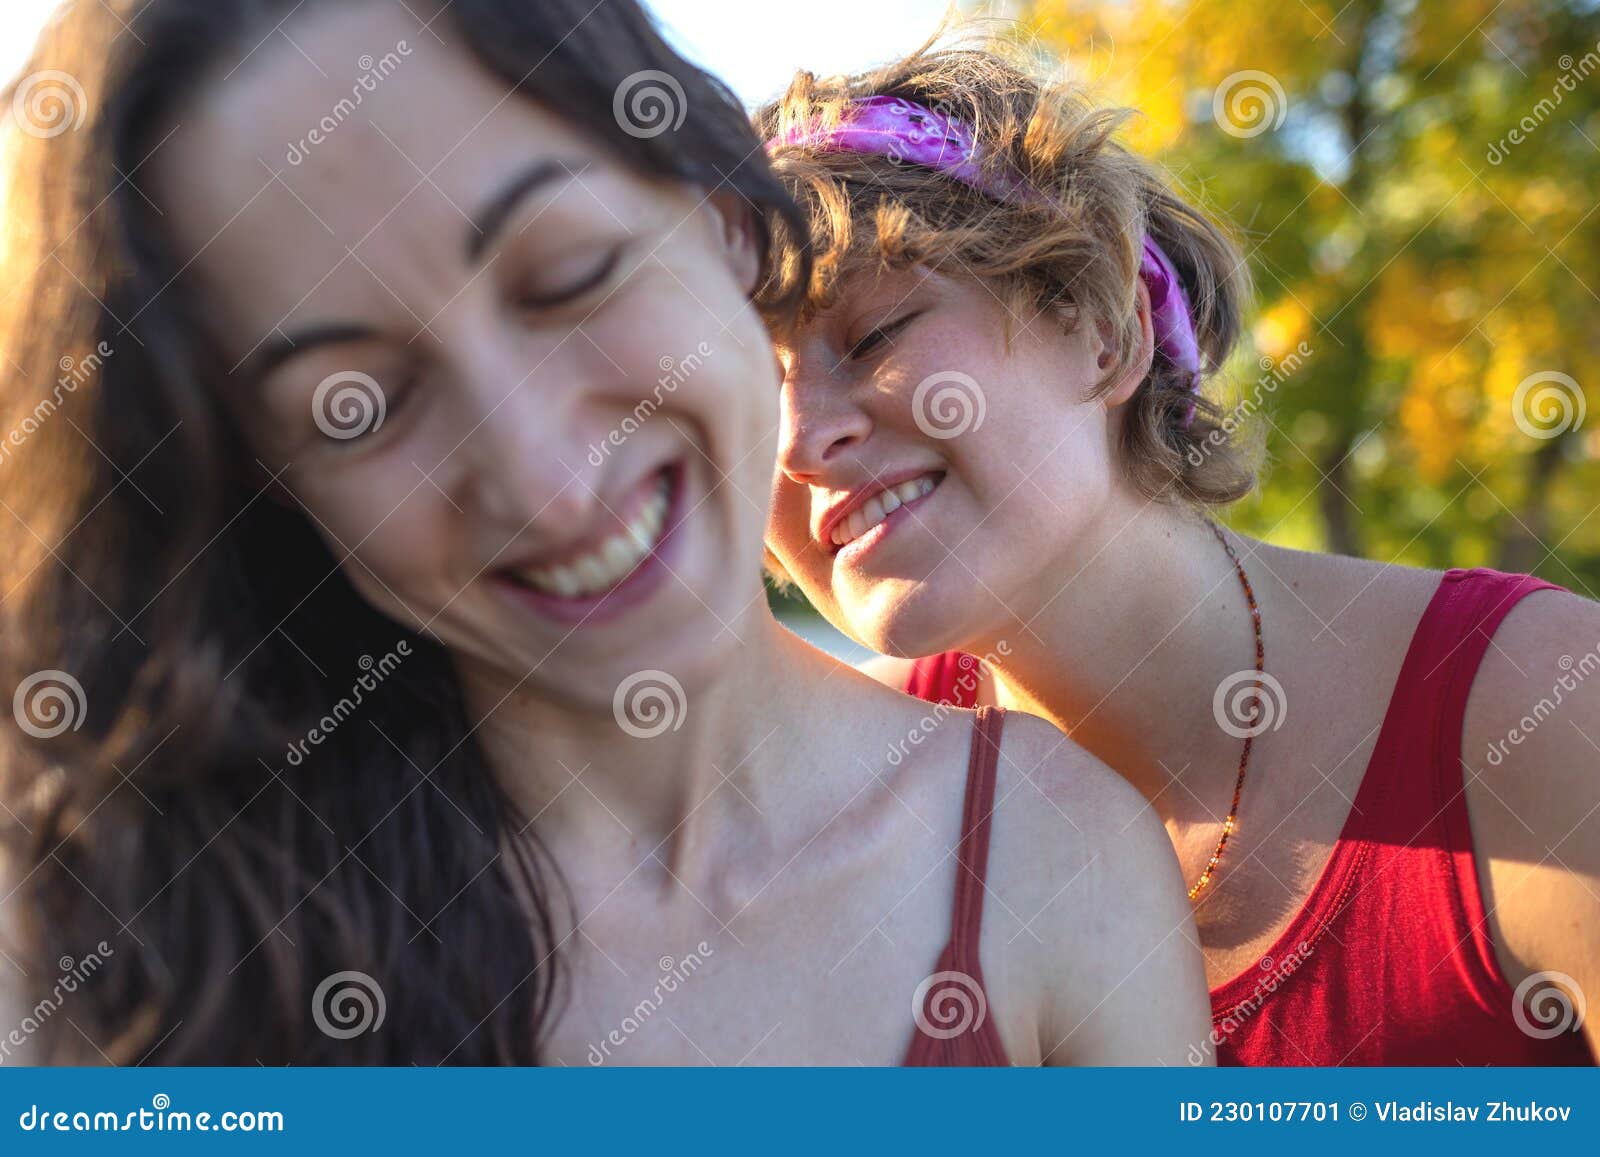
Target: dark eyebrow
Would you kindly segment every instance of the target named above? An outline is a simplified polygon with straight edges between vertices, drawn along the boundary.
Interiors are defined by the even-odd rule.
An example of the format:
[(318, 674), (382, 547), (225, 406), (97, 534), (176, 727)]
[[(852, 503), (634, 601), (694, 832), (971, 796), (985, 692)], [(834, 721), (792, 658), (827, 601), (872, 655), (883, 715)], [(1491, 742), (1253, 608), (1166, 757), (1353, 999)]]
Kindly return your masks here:
[[(505, 183), (474, 216), (465, 249), (469, 264), (477, 265), (525, 197), (563, 175), (577, 178), (582, 172), (576, 165), (558, 158), (547, 158), (533, 163)], [(287, 334), (278, 329), (248, 357), (241, 367), (248, 382), (258, 382), (287, 360), (319, 345), (370, 339), (379, 333), (372, 327), (355, 323), (327, 323)]]
[(277, 329), (241, 364), (244, 379), (251, 384), (259, 382), (285, 361), (320, 345), (366, 340), (376, 336), (377, 332), (373, 327), (355, 323), (328, 323), (303, 329), (293, 334), (286, 334)]
[(522, 200), (538, 189), (563, 175), (568, 175), (576, 179), (580, 174), (568, 163), (558, 158), (546, 158), (532, 164), (510, 180), (474, 215), (466, 249), (469, 264), (476, 265), (504, 227)]

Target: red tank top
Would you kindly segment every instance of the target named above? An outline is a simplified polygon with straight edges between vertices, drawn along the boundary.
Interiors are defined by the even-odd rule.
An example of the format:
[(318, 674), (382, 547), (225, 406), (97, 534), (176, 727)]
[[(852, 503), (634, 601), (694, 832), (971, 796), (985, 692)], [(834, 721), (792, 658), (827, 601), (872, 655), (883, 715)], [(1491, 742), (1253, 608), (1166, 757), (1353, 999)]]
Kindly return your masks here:
[[(1534, 590), (1565, 589), (1536, 578), (1480, 568), (1445, 573), (1412, 638), (1352, 810), (1323, 870), (1299, 912), (1256, 968), (1213, 989), (1213, 1045), (1219, 1065), (1587, 1065), (1595, 1062), (1581, 1036), (1571, 1031), (1542, 1040), (1519, 1029), (1514, 994), (1495, 958), (1475, 864), (1463, 779), (1462, 729), (1468, 694), (1491, 637), (1512, 606)], [(975, 659), (947, 652), (916, 662), (905, 690), (924, 699), (967, 707), (976, 699)]]
[(1004, 710), (992, 707), (981, 707), (974, 720), (958, 856), (950, 937), (934, 969), (913, 994), (915, 1033), (903, 1063), (907, 1066), (1003, 1066), (1009, 1063), (986, 998), (978, 952), (993, 801)]

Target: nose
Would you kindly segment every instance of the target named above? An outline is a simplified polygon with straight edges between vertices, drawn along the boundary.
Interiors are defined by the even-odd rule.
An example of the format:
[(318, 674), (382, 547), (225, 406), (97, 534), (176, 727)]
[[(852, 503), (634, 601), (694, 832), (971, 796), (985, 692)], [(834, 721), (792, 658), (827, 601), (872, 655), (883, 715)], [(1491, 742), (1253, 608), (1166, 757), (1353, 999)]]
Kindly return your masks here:
[(584, 457), (585, 440), (576, 433), (581, 391), (563, 391), (556, 383), (563, 370), (547, 366), (529, 377), (525, 363), (510, 359), (491, 374), (478, 366), (474, 383), (459, 395), (464, 400), (463, 431), (456, 454), (460, 462), (461, 506), (508, 533), (559, 541), (581, 532), (594, 521), (597, 504), (595, 472)]
[(781, 391), (778, 468), (795, 481), (805, 483), (836, 464), (844, 453), (866, 441), (872, 430), (872, 422), (845, 380), (828, 371), (826, 364), (804, 363), (798, 358), (788, 364)]

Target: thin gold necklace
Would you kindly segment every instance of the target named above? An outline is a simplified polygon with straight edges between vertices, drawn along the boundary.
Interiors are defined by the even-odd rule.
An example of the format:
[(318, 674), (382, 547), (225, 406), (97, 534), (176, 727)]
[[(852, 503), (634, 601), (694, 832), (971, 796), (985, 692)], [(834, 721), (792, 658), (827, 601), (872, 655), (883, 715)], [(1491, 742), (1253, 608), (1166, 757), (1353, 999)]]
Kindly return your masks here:
[[(1244, 738), (1232, 802), (1215, 849), (1197, 882), (1189, 889), (1188, 896), (1192, 901), (1210, 882), (1236, 825), (1239, 806), (1254, 736), (1253, 731), (1247, 731)], [(1251, 584), (1239, 558), (1217, 523), (1207, 520), (1209, 525), (1233, 563), (1243, 589), (1251, 615), (1255, 642), (1255, 670), (1258, 676), (1264, 674), (1264, 650), (1260, 609)], [(1262, 688), (1259, 677), (1256, 682), (1257, 693)], [(1256, 703), (1255, 709), (1258, 713), (1261, 707)]]

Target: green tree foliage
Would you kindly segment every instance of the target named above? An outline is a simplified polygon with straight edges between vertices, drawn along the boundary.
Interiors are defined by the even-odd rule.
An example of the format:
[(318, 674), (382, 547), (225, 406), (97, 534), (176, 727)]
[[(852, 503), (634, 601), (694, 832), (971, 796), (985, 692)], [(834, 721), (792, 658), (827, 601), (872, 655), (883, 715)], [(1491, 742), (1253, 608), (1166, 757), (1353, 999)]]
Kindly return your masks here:
[(1039, 0), (1026, 10), (1025, 26), (1040, 46), (1107, 99), (1139, 109), (1129, 143), (1161, 159), (1188, 194), (1234, 223), (1258, 290), (1249, 338), (1220, 389), (1257, 416), (1270, 456), (1263, 491), (1229, 513), (1234, 526), (1279, 542), (1425, 566), (1488, 566), (1531, 571), (1594, 597), (1600, 586), (1600, 413), (1588, 404), (1600, 382), (1600, 22), (1600, 3), (1539, 0), (1285, 0), (1264, 6), (1252, 0), (1124, 0), (1118, 3)]

